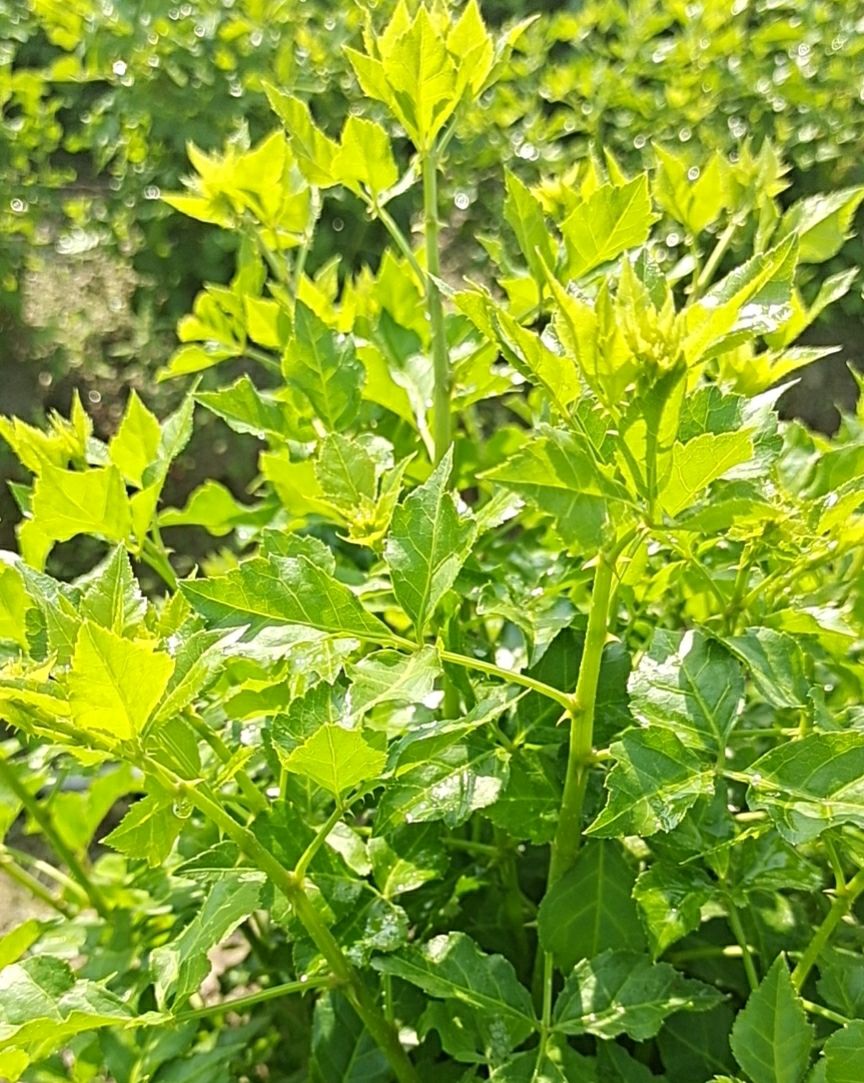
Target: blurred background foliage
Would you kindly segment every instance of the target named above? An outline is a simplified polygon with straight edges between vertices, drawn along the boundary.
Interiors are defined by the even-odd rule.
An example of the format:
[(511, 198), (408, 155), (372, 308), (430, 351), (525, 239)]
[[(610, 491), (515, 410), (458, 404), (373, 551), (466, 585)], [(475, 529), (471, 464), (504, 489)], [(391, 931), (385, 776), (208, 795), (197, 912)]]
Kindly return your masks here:
[[(368, 18), (381, 26), (392, 0), (42, 0), (0, 0), (0, 347), (3, 370), (0, 411), (40, 420), (51, 407), (66, 411), (77, 387), (103, 436), (115, 430), (130, 388), (138, 389), (157, 410), (169, 409), (180, 389), (153, 379), (175, 347), (174, 326), (205, 282), (227, 282), (233, 272), (236, 235), (178, 214), (161, 199), (189, 173), (187, 144), (211, 151), (231, 142), (245, 148), (278, 126), (263, 92), (267, 80), (314, 104), (316, 119), (331, 134), (337, 132), (357, 91), (341, 47), (358, 39)], [(446, 238), (463, 268), (472, 258), (480, 278), (487, 257), (478, 237), (502, 216), (502, 163), (531, 183), (550, 176), (566, 187), (575, 165), (602, 148), (612, 151), (626, 169), (656, 162), (657, 146), (673, 151), (698, 174), (715, 150), (732, 158), (770, 139), (790, 168), (782, 202), (864, 182), (864, 11), (857, 0), (570, 0), (543, 11), (518, 42), (505, 77), (464, 120), (450, 148), (446, 171)], [(823, 430), (836, 425), (835, 400), (849, 407), (856, 389), (845, 364), (856, 357), (864, 306), (858, 283), (807, 333), (811, 342), (838, 342), (844, 350), (807, 371), (785, 407)], [(383, 239), (361, 203), (346, 195), (343, 204), (328, 200), (307, 265), (312, 274), (336, 256), (344, 273), (375, 262)], [(240, 490), (254, 473), (254, 451), (212, 419), (201, 425), (171, 480), (180, 495), (206, 475)], [(861, 238), (848, 241), (835, 258), (812, 269), (814, 292), (822, 281), (863, 261)], [(504, 26), (538, 10), (527, 0), (489, 0), (482, 6), (488, 23)], [(671, 265), (687, 253), (687, 236), (672, 224), (667, 238)], [(3, 505), (3, 545), (15, 511)], [(397, 151), (410, 151), (393, 131)]]

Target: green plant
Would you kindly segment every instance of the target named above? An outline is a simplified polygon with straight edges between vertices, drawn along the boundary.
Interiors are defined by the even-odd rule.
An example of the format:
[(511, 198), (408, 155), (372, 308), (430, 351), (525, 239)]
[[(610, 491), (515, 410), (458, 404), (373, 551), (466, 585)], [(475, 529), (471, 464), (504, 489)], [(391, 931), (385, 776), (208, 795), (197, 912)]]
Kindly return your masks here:
[[(172, 204), (241, 238), (233, 282), (201, 292), (163, 375), (197, 380), (178, 410), (161, 423), (134, 394), (114, 438), (99, 442), (80, 403), (44, 431), (4, 418), (0, 431), (34, 479), (18, 486), (20, 552), (0, 564), (0, 711), (14, 728), (0, 759), (0, 824), (7, 835), (18, 814), (55, 851), (56, 869), (6, 839), (0, 861), (58, 916), (24, 923), (0, 943), (0, 1073), (12, 1079), (178, 1079), (391, 1080), (746, 1080), (769, 1083), (853, 1079), (864, 1028), (860, 983), (864, 737), (861, 726), (864, 415), (849, 416), (830, 441), (776, 418), (777, 382), (814, 358), (795, 343), (806, 322), (852, 285), (847, 274), (813, 297), (800, 269), (834, 255), (862, 192), (847, 190), (779, 209), (783, 169), (770, 144), (734, 163), (716, 156), (691, 175), (670, 155), (653, 174), (627, 175), (613, 156), (585, 163), (569, 186), (504, 180), (506, 226), (485, 244), (493, 267), (483, 283), (455, 283), (440, 262), (437, 184), (457, 116), (493, 82), (518, 32), (496, 45), (472, 3), (454, 20), (442, 6), (399, 6), (385, 30), (348, 55), (365, 93), (390, 110), (415, 150), (402, 174), (385, 125), (351, 111), (337, 141), (318, 129), (304, 103), (273, 85), (269, 98), (286, 129), (252, 146), (191, 155), (197, 176)], [(261, 443), (258, 483), (248, 504), (209, 481), (181, 508), (161, 506), (163, 484), (192, 431), (196, 407)], [(346, 189), (392, 237), (375, 268), (341, 279), (334, 264), (309, 275), (305, 264), (322, 204)], [(55, 543), (95, 537), (105, 557), (80, 580), (65, 584), (43, 571)], [(222, 540), (199, 575), (183, 561), (183, 532), (195, 526)], [(674, 263), (654, 229), (661, 210), (687, 222), (687, 259)], [(395, 195), (414, 200), (419, 243), (389, 213)], [(146, 599), (134, 572), (146, 563), (164, 586)], [(725, 276), (720, 267), (733, 237), (748, 257)], [(120, 798), (135, 800), (107, 835), (100, 824)], [(220, 365), (256, 363), (226, 387)], [(89, 780), (85, 794), (61, 786), (70, 773)]]

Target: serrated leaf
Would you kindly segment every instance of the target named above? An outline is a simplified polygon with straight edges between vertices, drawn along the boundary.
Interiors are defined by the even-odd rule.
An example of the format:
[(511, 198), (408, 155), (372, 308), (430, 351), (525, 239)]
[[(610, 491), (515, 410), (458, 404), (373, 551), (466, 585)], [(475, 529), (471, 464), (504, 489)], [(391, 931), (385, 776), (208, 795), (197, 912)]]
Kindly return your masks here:
[(119, 470), (126, 481), (140, 488), (144, 472), (156, 458), (160, 444), (161, 430), (157, 418), (141, 401), (134, 389), (130, 393), (125, 412), (117, 431), (108, 446), (108, 454), (111, 461)]
[(65, 470), (47, 464), (35, 481), (33, 493), (33, 517), (39, 528), (51, 541), (66, 541), (79, 534), (93, 534), (111, 541), (124, 541), (131, 531), (132, 521), (129, 501), (121, 474), (115, 466), (93, 468), (82, 471)]
[(667, 1020), (659, 1035), (658, 1041), (664, 1066), (669, 1074), (669, 1079), (694, 1081), (710, 1079), (713, 1074), (731, 1071), (734, 1067), (728, 1041), (733, 1015), (731, 1009), (725, 1004), (720, 1004), (709, 1011), (695, 1015), (676, 1015)]
[(419, 704), (433, 690), (435, 682), (441, 671), (438, 655), (434, 648), (426, 647), (414, 653), (406, 655), (393, 651), (379, 651), (367, 656), (356, 663), (346, 666), (346, 672), (351, 682), (349, 697), (350, 712), (356, 717), (369, 712), (381, 704)]
[(385, 898), (390, 899), (417, 889), (427, 882), (438, 879), (448, 867), (448, 857), (441, 843), (440, 830), (436, 824), (423, 824), (415, 826), (407, 826), (391, 832), (386, 837), (376, 836), (370, 839), (367, 848), (376, 883)]
[(286, 770), (303, 775), (337, 796), (381, 774), (387, 758), (383, 740), (379, 740), (357, 729), (349, 730), (336, 723), (326, 723), (281, 760)]
[(596, 1061), (574, 1051), (564, 1042), (550, 1038), (536, 1049), (516, 1054), (513, 1058), (493, 1069), (489, 1077), (491, 1083), (577, 1083), (595, 1083), (599, 1079)]
[(514, 839), (527, 840), (536, 845), (552, 842), (557, 827), (563, 790), (563, 776), (556, 750), (539, 748), (530, 751), (516, 750), (510, 760), (508, 780), (497, 800), (485, 809), (484, 815)]
[(132, 858), (144, 859), (153, 868), (161, 866), (169, 855), (181, 827), (181, 822), (174, 813), (169, 800), (153, 795), (148, 795), (135, 802), (115, 829), (101, 839), (102, 843)]
[(640, 951), (645, 947), (645, 939), (632, 895), (635, 873), (615, 842), (591, 840), (579, 851), (575, 866), (551, 886), (542, 900), (538, 915), (538, 934), (544, 951), (551, 952), (559, 969), (567, 973), (581, 959), (592, 958), (613, 947), (623, 950)]
[(856, 210), (864, 197), (864, 187), (856, 187), (825, 194), (820, 194), (806, 197), (793, 204), (785, 213), (781, 222), (780, 235), (797, 234), (799, 245), (799, 257), (802, 263), (820, 263), (836, 255), (849, 235), (849, 228)]
[(162, 1008), (181, 1003), (197, 990), (211, 969), (207, 952), (226, 938), (258, 905), (261, 891), (265, 881), (262, 873), (248, 871), (238, 871), (214, 883), (199, 910), (177, 938), (168, 944), (154, 949), (150, 957), (150, 967), (153, 974), (157, 1004)]
[(605, 779), (608, 797), (605, 807), (587, 830), (589, 834), (601, 837), (613, 837), (635, 834), (646, 836), (674, 828), (699, 798), (711, 794), (713, 786), (713, 770), (705, 766), (696, 753), (685, 746), (671, 730), (655, 728), (647, 730), (631, 729), (610, 747), (616, 763)]
[(514, 231), (517, 241), (532, 274), (537, 281), (544, 281), (544, 266), (553, 267), (555, 263), (550, 240), (550, 234), (540, 202), (515, 174), (505, 170), (506, 197), (503, 209), (504, 217)]
[(122, 635), (140, 623), (146, 612), (146, 601), (135, 578), (127, 553), (122, 546), (117, 546), (103, 563), (88, 578), (80, 603), (80, 615)]
[(639, 1042), (657, 1034), (666, 1018), (680, 1011), (707, 1011), (722, 1000), (721, 994), (701, 982), (686, 978), (667, 963), (654, 963), (646, 957), (631, 952), (610, 950), (593, 959), (580, 962), (567, 980), (555, 1003), (553, 1027), (558, 1033), (573, 1035), (589, 1033), (608, 1040), (624, 1033)]
[(738, 1063), (754, 1083), (799, 1083), (809, 1063), (814, 1031), (808, 1023), (804, 1008), (796, 994), (784, 958), (779, 956), (757, 989), (752, 992), (744, 1008), (738, 1013), (731, 1034), (732, 1050)]
[(242, 563), (227, 575), (207, 580), (182, 582), (181, 589), (194, 608), (217, 627), (235, 627), (247, 624), (254, 630), (277, 624), (301, 625), (340, 635), (376, 642), (388, 642), (393, 635), (382, 622), (367, 612), (349, 588), (335, 579), (306, 556), (286, 558), (274, 556), (268, 559), (259, 557)]
[(390, 569), (394, 592), (399, 603), (414, 623), (418, 638), (422, 636), (429, 619), (446, 591), (451, 587), (469, 552), (476, 533), (476, 526), (472, 518), (459, 512), (448, 487), (452, 466), (452, 448), (450, 448), (427, 481), (412, 492), (395, 511), (385, 547), (385, 558)]
[(68, 676), (71, 712), (75, 723), (85, 731), (97, 732), (117, 740), (130, 740), (140, 735), (162, 696), (174, 669), (174, 659), (158, 650), (155, 641), (126, 639), (90, 621), (83, 621), (78, 634)]
[(282, 367), (286, 381), (305, 395), (318, 416), (330, 431), (341, 431), (355, 419), (359, 409), (364, 373), (363, 367), (356, 358), (353, 342), (348, 338), (338, 336), (309, 308), (299, 300), (295, 304), (294, 323), (294, 334), (285, 352)]
[(364, 186), (375, 198), (395, 184), (399, 176), (388, 134), (383, 127), (374, 121), (350, 114), (346, 120), (341, 135), (339, 151), (335, 157), (332, 168), (334, 173), (342, 183), (356, 191), (359, 186)]
[(222, 419), (234, 432), (251, 434), (260, 438), (273, 437), (280, 439), (296, 436), (296, 426), (285, 404), (266, 396), (255, 387), (248, 375), (243, 374), (234, 384), (216, 391), (199, 392), (195, 393), (195, 400)]
[(810, 840), (829, 828), (848, 823), (864, 828), (864, 732), (836, 732), (832, 733), (813, 733), (799, 740), (778, 745), (752, 764), (748, 771), (751, 781), (747, 793), (748, 807), (767, 811), (783, 838), (794, 845)]
[(630, 706), (633, 714), (643, 725), (668, 729), (689, 746), (717, 753), (724, 748), (735, 723), (745, 688), (740, 665), (720, 643), (697, 631), (675, 632), (659, 628), (654, 633), (650, 647), (642, 656), (629, 681)]
[(804, 657), (799, 641), (793, 636), (768, 628), (757, 627), (748, 629), (741, 635), (727, 637), (722, 641), (747, 667), (756, 688), (765, 701), (775, 707), (798, 709), (808, 705), (809, 683), (806, 676)]
[(529, 991), (519, 983), (512, 965), (501, 955), (485, 955), (469, 936), (459, 931), (435, 937), (422, 947), (408, 949), (395, 955), (373, 960), (375, 970), (398, 977), (418, 987), (429, 996), (461, 1002), (498, 1019), (506, 1027), (512, 1047), (523, 1041), (537, 1026)]
[(684, 444), (676, 442), (672, 448), (668, 478), (658, 496), (659, 505), (666, 514), (674, 517), (692, 506), (701, 492), (712, 483), (734, 467), (749, 460), (754, 455), (751, 434), (747, 431), (720, 433), (705, 433), (690, 440)]
[[(569, 270), (572, 277), (578, 278), (615, 258), (625, 251), (643, 244), (649, 235), (651, 225), (657, 217), (652, 213), (647, 174), (641, 174), (622, 186), (607, 184), (598, 188), (583, 202), (577, 206), (563, 222), (561, 228), (569, 254)], [(547, 265), (552, 266), (552, 261), (547, 260)]]
[(830, 947), (819, 956), (819, 972), (818, 989), (821, 997), (833, 1008), (849, 1018), (864, 1019), (864, 969), (861, 965), (860, 954), (843, 949)]
[(656, 861), (640, 874), (633, 889), (633, 896), (640, 906), (651, 941), (652, 953), (656, 959), (672, 944), (699, 927), (701, 920), (701, 908), (713, 895), (715, 886), (702, 869), (691, 865), (676, 865), (671, 862)]
[(833, 1033), (826, 1042), (823, 1048), (823, 1054), (826, 1062), (825, 1083), (858, 1083), (861, 1073), (861, 1067), (864, 1062), (864, 1022), (853, 1021)]

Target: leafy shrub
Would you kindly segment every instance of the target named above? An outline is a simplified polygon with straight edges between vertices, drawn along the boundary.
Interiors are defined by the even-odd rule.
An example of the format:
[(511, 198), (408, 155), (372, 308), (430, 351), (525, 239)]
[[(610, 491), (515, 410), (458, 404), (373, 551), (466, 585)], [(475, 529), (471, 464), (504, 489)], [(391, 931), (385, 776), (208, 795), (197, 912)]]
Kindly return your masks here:
[[(0, 709), (13, 728), (0, 760), (0, 820), (7, 835), (18, 814), (53, 847), (58, 867), (50, 875), (7, 842), (0, 853), (5, 870), (58, 913), (25, 923), (0, 939), (0, 1073), (9, 1078), (368, 1080), (745, 1080), (770, 1083), (853, 1079), (864, 1028), (860, 981), (864, 736), (860, 722), (864, 415), (848, 416), (832, 440), (777, 418), (778, 382), (814, 357), (795, 342), (805, 325), (852, 284), (847, 273), (812, 295), (806, 272), (838, 251), (861, 193), (845, 190), (779, 208), (783, 170), (770, 144), (733, 162), (714, 156), (696, 177), (665, 158), (656, 173), (628, 175), (614, 156), (587, 162), (569, 185), (503, 179), (506, 224), (488, 243), (485, 282), (458, 284), (440, 261), (439, 182), (456, 119), (493, 84), (517, 35), (493, 42), (472, 3), (459, 18), (405, 5), (349, 59), (366, 94), (390, 111), (415, 148), (402, 173), (387, 129), (364, 100), (335, 140), (316, 127), (305, 104), (274, 84), (268, 94), (286, 132), (214, 155), (192, 150), (196, 178), (171, 203), (242, 238), (233, 281), (200, 294), (164, 376), (195, 379), (178, 410), (161, 421), (133, 394), (116, 435), (100, 442), (80, 404), (42, 430), (10, 417), (0, 430), (33, 478), (19, 487), (19, 549), (0, 564)], [(163, 505), (163, 487), (202, 409), (260, 448), (258, 482), (246, 503), (209, 480), (180, 508)], [(334, 264), (306, 273), (319, 208), (347, 192), (391, 235), (375, 267), (341, 279)], [(45, 572), (55, 545), (91, 545), (93, 568), (71, 583)], [(182, 552), (191, 528), (214, 538), (201, 575)], [(388, 209), (397, 195), (419, 207), (419, 245)], [(688, 224), (688, 258), (670, 256), (664, 213)], [(720, 269), (733, 241), (747, 256), (727, 275)], [(129, 805), (119, 823), (103, 824), (121, 798)], [(145, 569), (163, 588), (142, 592)], [(258, 366), (221, 380), (240, 361)]]

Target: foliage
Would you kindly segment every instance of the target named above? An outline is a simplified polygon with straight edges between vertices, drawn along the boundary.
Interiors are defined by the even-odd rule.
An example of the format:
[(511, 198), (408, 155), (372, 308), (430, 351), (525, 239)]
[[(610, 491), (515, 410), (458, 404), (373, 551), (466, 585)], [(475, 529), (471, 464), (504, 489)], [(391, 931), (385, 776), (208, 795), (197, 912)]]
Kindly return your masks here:
[[(234, 278), (200, 291), (161, 377), (189, 383), (179, 408), (160, 420), (134, 395), (113, 438), (100, 441), (80, 403), (42, 429), (4, 417), (0, 431), (31, 477), (13, 490), (22, 514), (17, 547), (0, 565), (0, 712), (12, 728), (0, 756), (0, 862), (57, 914), (25, 923), (0, 940), (0, 1073), (11, 1079), (230, 1080), (263, 1072), (282, 1080), (734, 1080), (769, 1083), (854, 1079), (864, 1022), (860, 959), (864, 782), (861, 688), (864, 414), (848, 417), (831, 440), (777, 419), (778, 383), (814, 358), (797, 340), (810, 320), (853, 285), (846, 272), (814, 294), (807, 271), (837, 255), (863, 191), (852, 186), (781, 205), (784, 168), (774, 146), (706, 160), (697, 176), (666, 152), (652, 171), (629, 174), (613, 154), (584, 162), (567, 184), (499, 178), (504, 221), (489, 241), (485, 281), (457, 281), (441, 260), (442, 179), (456, 128), (494, 86), (530, 26), (492, 36), (473, 2), (460, 11), (403, 4), (348, 57), (364, 93), (338, 133), (321, 131), (303, 101), (277, 82), (267, 90), (282, 127), (253, 142), (189, 153), (195, 173), (169, 203), (238, 241)], [(208, 479), (178, 508), (165, 503), (166, 480), (204, 413), (257, 444), (259, 478), (245, 501)], [(307, 262), (323, 212), (350, 192), (391, 241), (360, 271)], [(71, 583), (45, 572), (55, 545), (90, 537), (103, 557)], [(50, 887), (8, 836), (18, 816), (55, 851)], [(200, 570), (183, 563), (191, 528), (213, 538)], [(412, 203), (421, 227), (415, 239), (390, 211), (395, 199)], [(687, 229), (687, 258), (669, 258), (668, 217)], [(142, 591), (143, 568), (162, 577), (162, 590)], [(392, 146), (397, 122), (413, 150)], [(122, 797), (123, 819), (102, 822)]]

